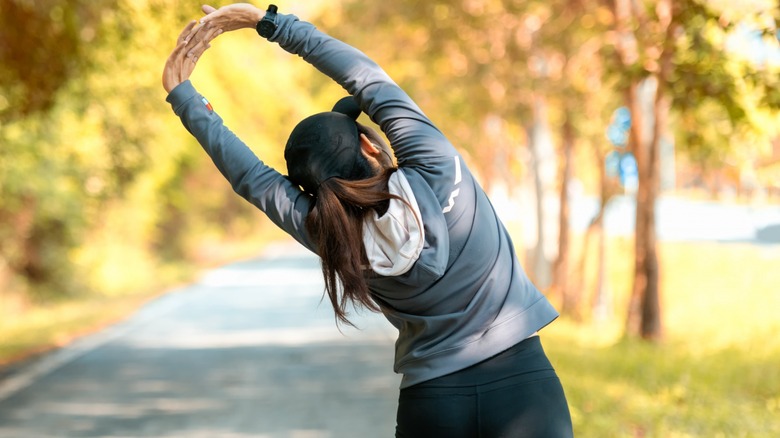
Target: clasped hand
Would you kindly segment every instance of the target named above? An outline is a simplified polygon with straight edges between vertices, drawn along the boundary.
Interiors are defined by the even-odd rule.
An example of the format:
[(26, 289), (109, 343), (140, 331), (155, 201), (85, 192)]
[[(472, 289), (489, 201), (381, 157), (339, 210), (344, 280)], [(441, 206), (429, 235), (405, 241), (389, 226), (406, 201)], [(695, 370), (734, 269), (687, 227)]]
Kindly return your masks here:
[(168, 93), (181, 83), (188, 80), (201, 56), (210, 46), (211, 41), (224, 32), (232, 31), (244, 28), (254, 28), (255, 24), (263, 17), (263, 11), (248, 3), (239, 3), (216, 9), (207, 5), (202, 6), (202, 10), (206, 15), (198, 21), (194, 19), (188, 23), (177, 38), (177, 44), (167, 60), (163, 72), (162, 79), (163, 87)]

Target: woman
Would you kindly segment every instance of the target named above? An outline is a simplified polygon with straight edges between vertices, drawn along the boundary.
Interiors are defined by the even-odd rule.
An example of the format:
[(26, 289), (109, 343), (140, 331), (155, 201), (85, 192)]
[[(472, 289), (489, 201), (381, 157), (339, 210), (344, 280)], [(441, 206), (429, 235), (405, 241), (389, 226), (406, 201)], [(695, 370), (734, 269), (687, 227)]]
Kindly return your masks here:
[[(262, 210), (269, 218), (303, 245), (321, 257), (326, 289), (338, 320), (348, 323), (346, 309), (350, 302), (380, 311), (399, 331), (393, 369), (402, 375), (396, 430), (396, 437), (571, 437), (571, 420), (562, 387), (540, 344), (537, 332), (559, 315), (523, 272), (508, 234), (486, 196), (450, 142), (380, 67), (359, 51), (323, 33), (295, 16), (269, 13), (264, 22), (264, 32), (257, 25), (267, 14), (250, 4), (236, 4), (216, 10), (204, 5), (205, 17), (186, 26), (164, 70), (163, 83), (175, 113), (204, 148), (237, 193)], [(285, 148), (288, 178), (263, 163), (232, 133), (188, 80), (198, 58), (221, 32), (255, 28), (289, 52), (298, 55), (345, 88), (351, 97), (340, 100), (331, 111), (311, 116), (294, 127)], [(399, 166), (394, 166), (388, 145), (374, 131), (355, 122), (363, 110), (387, 136)]]

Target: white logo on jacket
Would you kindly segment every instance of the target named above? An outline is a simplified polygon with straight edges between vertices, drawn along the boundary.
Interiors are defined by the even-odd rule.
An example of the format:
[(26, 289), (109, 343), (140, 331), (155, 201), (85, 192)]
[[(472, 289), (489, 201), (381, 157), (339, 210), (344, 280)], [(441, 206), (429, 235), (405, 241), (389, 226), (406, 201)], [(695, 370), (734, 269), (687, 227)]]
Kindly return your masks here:
[[(459, 194), (460, 188), (455, 188), (451, 193), (448, 201), (448, 205), (441, 211), (446, 214), (451, 211), (455, 204), (455, 199)], [(459, 157), (455, 155), (455, 180), (453, 185), (456, 186), (461, 182), (461, 166)]]

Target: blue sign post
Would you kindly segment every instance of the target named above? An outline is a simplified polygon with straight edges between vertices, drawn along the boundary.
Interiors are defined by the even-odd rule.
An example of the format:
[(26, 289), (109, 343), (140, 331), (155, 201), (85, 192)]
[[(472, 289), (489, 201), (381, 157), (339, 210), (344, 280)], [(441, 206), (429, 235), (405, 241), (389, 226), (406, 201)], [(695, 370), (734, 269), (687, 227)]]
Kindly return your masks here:
[(619, 107), (613, 114), (611, 122), (606, 131), (606, 137), (616, 149), (609, 152), (605, 158), (605, 166), (606, 174), (608, 178), (618, 179), (621, 186), (628, 191), (635, 191), (638, 186), (638, 169), (636, 160), (632, 153), (625, 150), (628, 143), (630, 129), (632, 120), (630, 110), (625, 107)]
[(619, 169), (620, 167), (619, 173), (620, 183), (623, 188), (629, 191), (635, 191), (638, 187), (638, 166), (635, 158), (631, 152), (625, 152), (621, 154)]

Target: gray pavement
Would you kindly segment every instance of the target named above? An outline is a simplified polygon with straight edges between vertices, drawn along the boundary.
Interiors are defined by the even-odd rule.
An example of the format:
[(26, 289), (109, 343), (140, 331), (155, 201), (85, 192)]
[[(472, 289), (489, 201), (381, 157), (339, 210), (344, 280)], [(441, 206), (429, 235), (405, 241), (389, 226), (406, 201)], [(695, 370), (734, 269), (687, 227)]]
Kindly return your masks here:
[(269, 250), (268, 256), (233, 264), (206, 273), (199, 282), (168, 294), (146, 306), (126, 321), (75, 343), (71, 346), (38, 359), (0, 379), (0, 438), (55, 437), (393, 437), (399, 378), (391, 371), (395, 330), (381, 316), (365, 313), (352, 319), (362, 329), (336, 328), (329, 303), (320, 301), (323, 287), (317, 258), (286, 245)]

